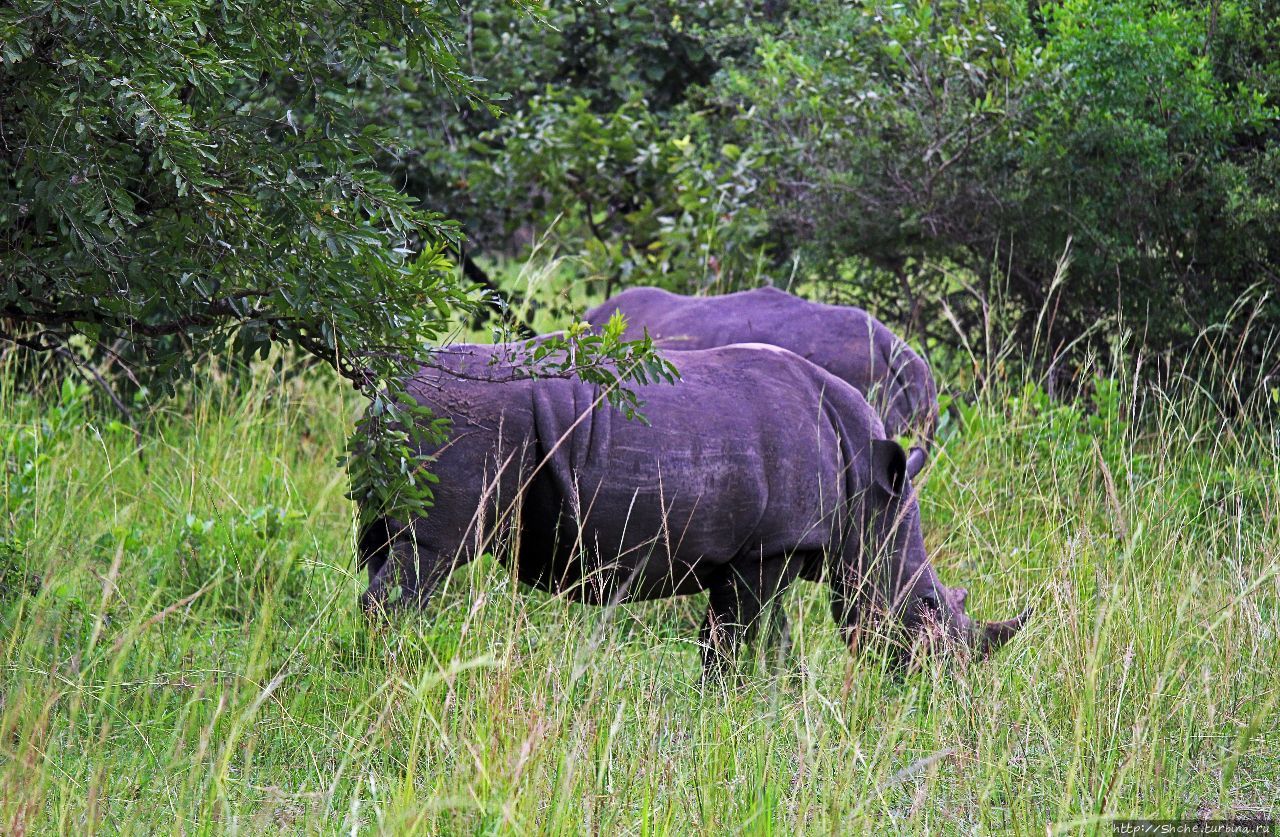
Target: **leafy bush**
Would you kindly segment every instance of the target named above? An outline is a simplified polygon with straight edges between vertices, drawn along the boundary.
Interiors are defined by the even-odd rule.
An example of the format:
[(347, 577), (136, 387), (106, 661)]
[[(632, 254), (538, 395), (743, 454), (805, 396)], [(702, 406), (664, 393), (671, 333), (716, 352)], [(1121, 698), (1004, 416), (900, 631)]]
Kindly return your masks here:
[(353, 9), (343, 4), (308, 0), (264, 5), (187, 0), (159, 10), (127, 3), (16, 3), (0, 11), (0, 132), (0, 236), (6, 334), (38, 348), (60, 345), (77, 333), (108, 352), (133, 343), (151, 372), (184, 371), (206, 351), (233, 348), (247, 356), (264, 353), (274, 340), (289, 343), (333, 364), (362, 387), (380, 367), (372, 355), (379, 348), (415, 349), (438, 332), (442, 314), (468, 301), (439, 251), (451, 232), (439, 217), (415, 208), (371, 163), (380, 148), (392, 142), (389, 132), (358, 124), (350, 114), (357, 83), (387, 84), (401, 68), (435, 75), (452, 91), (466, 93), (469, 85), (452, 58), (452, 25), (429, 7), (396, 3)]
[(632, 99), (605, 113), (595, 112), (589, 100), (551, 87), (492, 134), (500, 149), (487, 173), (493, 180), (486, 188), (512, 195), (526, 222), (548, 230), (553, 242), (578, 253), (587, 278), (604, 277), (606, 294), (618, 284), (674, 284), (680, 287), (736, 284), (760, 257), (755, 237), (765, 227), (762, 217), (749, 203), (759, 178), (760, 155), (729, 144), (717, 145), (704, 120), (686, 117), (678, 126), (687, 133), (672, 136), (671, 123), (655, 114), (644, 100)]
[(503, 104), (505, 119), (479, 108), (459, 108), (427, 91), (406, 91), (392, 102), (366, 108), (369, 119), (398, 120), (406, 151), (383, 158), (385, 167), (428, 206), (443, 208), (463, 222), (472, 248), (493, 254), (514, 254), (547, 231), (565, 252), (584, 256), (582, 274), (607, 282), (684, 281), (671, 275), (689, 273), (689, 281), (714, 282), (757, 258), (747, 232), (760, 220), (734, 225), (740, 214), (755, 214), (745, 199), (754, 188), (756, 154), (723, 155), (722, 142), (707, 134), (705, 115), (688, 110), (689, 98), (706, 85), (724, 61), (749, 51), (753, 36), (740, 21), (773, 17), (778, 10), (720, 2), (620, 2), (605, 4), (554, 3), (541, 10), (547, 26), (533, 28), (520, 9), (482, 8), (469, 12), (463, 66), (487, 77), (483, 88)]
[[(1046, 325), (1055, 351), (1116, 314), (1143, 331), (1153, 349), (1187, 347), (1206, 326), (1226, 321), (1240, 296), (1280, 275), (1280, 206), (1273, 200), (1277, 169), (1277, 90), (1264, 65), (1275, 60), (1261, 46), (1275, 39), (1276, 23), (1240, 3), (1182, 4), (1128, 0), (1076, 0), (1042, 7), (954, 0), (940, 4), (812, 4), (810, 16), (792, 18), (783, 34), (762, 39), (753, 62), (726, 70), (715, 82), (719, 101), (736, 112), (743, 143), (771, 149), (769, 196), (779, 253), (801, 251), (815, 274), (852, 287), (853, 298), (912, 324), (944, 322), (938, 310), (943, 302), (975, 333), (998, 284), (1021, 306), (1028, 341), (1039, 311), (1052, 309)], [(1259, 334), (1280, 324), (1280, 310), (1272, 299), (1253, 324)], [(1055, 286), (1055, 266), (1070, 242), (1071, 262), (1067, 282)], [(975, 277), (980, 305), (955, 274)], [(1263, 361), (1259, 339), (1250, 345), (1255, 365)]]
[[(168, 389), (208, 354), (253, 359), (280, 343), (329, 365), (385, 410), (366, 430), (382, 432), (429, 417), (404, 409), (398, 382), (477, 300), (447, 254), (457, 240), (457, 226), (420, 206), (377, 168), (377, 161), (400, 153), (395, 132), (375, 118), (408, 90), (432, 86), (448, 99), (488, 107), (459, 63), (459, 20), (440, 6), (392, 1), (354, 5), (332, 0), (293, 0), (271, 4), (185, 0), (156, 7), (118, 1), (52, 3), (23, 0), (0, 11), (0, 339), (77, 361), (137, 364), (150, 385)], [(400, 456), (389, 456), (368, 470), (393, 475), (404, 471)], [(363, 450), (375, 458), (396, 448), (373, 439)]]
[[(1119, 312), (1131, 323), (1143, 325), (1155, 347), (1187, 347), (1202, 329), (1227, 319), (1232, 305), (1253, 285), (1280, 277), (1280, 209), (1275, 202), (1278, 100), (1254, 82), (1224, 80), (1210, 53), (1219, 20), (1242, 23), (1253, 15), (1248, 4), (1135, 3), (1130, 0), (1070, 0), (1047, 12), (1045, 57), (1061, 82), (1036, 96), (1029, 140), (1012, 155), (1024, 172), (1024, 199), (1010, 225), (1020, 282), (1032, 303), (1042, 302), (1049, 288), (1043, 270), (1033, 270), (1034, 259), (1048, 262), (1070, 234), (1074, 236), (1073, 267), (1057, 320), (1066, 337), (1075, 337), (1096, 319)], [(1280, 307), (1263, 310), (1268, 326), (1280, 325)]]

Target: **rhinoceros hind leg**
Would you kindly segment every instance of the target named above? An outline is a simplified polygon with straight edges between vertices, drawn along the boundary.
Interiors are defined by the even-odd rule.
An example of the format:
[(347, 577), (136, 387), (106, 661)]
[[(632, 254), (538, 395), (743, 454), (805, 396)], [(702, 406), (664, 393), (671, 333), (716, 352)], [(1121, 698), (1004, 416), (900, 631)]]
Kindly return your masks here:
[(799, 574), (802, 563), (783, 557), (733, 563), (725, 566), (709, 586), (709, 608), (701, 630), (702, 657), (704, 676), (720, 676), (735, 661), (741, 644), (752, 642), (762, 626), (768, 627), (766, 638), (770, 645), (787, 633), (786, 617), (778, 603), (782, 593)]
[[(424, 610), (438, 586), (457, 567), (469, 561), (460, 554), (445, 554), (416, 541), (410, 530), (392, 540), (386, 560), (373, 576), (367, 589), (361, 596), (361, 607), (368, 615), (413, 609)], [(400, 595), (393, 601), (388, 601), (392, 593), (398, 587)]]
[(373, 564), (369, 565), (370, 580), (366, 589), (360, 596), (360, 608), (368, 616), (372, 617), (384, 614), (387, 607), (387, 600), (396, 582), (396, 575), (394, 562), (384, 558), (376, 568)]

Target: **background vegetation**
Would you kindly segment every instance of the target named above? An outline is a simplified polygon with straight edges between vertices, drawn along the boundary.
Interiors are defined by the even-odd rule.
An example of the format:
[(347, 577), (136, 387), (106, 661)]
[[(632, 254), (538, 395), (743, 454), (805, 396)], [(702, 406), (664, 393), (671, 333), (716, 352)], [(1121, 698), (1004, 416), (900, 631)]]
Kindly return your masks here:
[[(1122, 320), (1140, 331), (1149, 352), (1179, 354), (1209, 325), (1246, 329), (1231, 313), (1242, 298), (1255, 322), (1245, 351), (1255, 371), (1276, 374), (1265, 340), (1280, 318), (1273, 292), (1280, 277), (1277, 191), (1280, 9), (1274, 2), (1111, 0), (1047, 3), (955, 0), (899, 3), (784, 2), (551, 4), (546, 12), (550, 33), (532, 28), (518, 15), (490, 9), (470, 15), (465, 63), (508, 94), (505, 118), (451, 108), (405, 108), (424, 152), (395, 162), (410, 191), (461, 218), (477, 249), (519, 255), (532, 236), (548, 229), (565, 253), (581, 254), (580, 275), (606, 284), (655, 283), (686, 291), (805, 281), (821, 293), (860, 304), (943, 347), (980, 335), (984, 307), (999, 295), (1019, 319), (1024, 349), (1031, 342), (1035, 315), (1049, 303), (1046, 361), (1068, 356), (1084, 334), (1106, 339)], [(1070, 241), (1073, 263), (1066, 282), (1054, 284), (1054, 267)]]
[[(977, 341), (992, 301), (1003, 299), (1025, 350), (1037, 336), (1053, 350), (1037, 355), (1069, 376), (1086, 341), (1104, 344), (1127, 322), (1150, 355), (1178, 359), (1207, 327), (1249, 337), (1240, 350), (1259, 386), (1277, 370), (1268, 342), (1280, 320), (1280, 150), (1280, 8), (1274, 0), (1064, 0), (1055, 3), (961, 0), (899, 4), (825, 1), (487, 4), (454, 8), (395, 3), (335, 4), (305, 0), (271, 6), (189, 0), (159, 8), (116, 3), (55, 4), (26, 0), (0, 11), (1, 257), (7, 337), (58, 350), (72, 334), (89, 340), (100, 360), (129, 356), (151, 376), (230, 347), (249, 358), (282, 341), (335, 366), (370, 395), (394, 377), (396, 359), (423, 353), (452, 311), (476, 305), (471, 289), (502, 256), (523, 260), (534, 243), (549, 243), (605, 290), (649, 282), (687, 291), (799, 283), (816, 294), (864, 305), (936, 348)], [(1073, 265), (1062, 282), (1054, 267), (1069, 246)], [(460, 254), (466, 280), (450, 270)]]

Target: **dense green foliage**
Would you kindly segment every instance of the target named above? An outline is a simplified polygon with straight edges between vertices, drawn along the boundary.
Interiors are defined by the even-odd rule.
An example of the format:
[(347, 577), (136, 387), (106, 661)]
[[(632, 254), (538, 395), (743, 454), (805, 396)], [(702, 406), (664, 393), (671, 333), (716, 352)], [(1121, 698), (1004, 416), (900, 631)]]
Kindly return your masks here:
[[(429, 479), (413, 448), (420, 435), (442, 429), (398, 391), (398, 381), (477, 301), (447, 255), (457, 231), (442, 215), (421, 210), (375, 163), (402, 148), (380, 106), (415, 87), (491, 112), (457, 59), (459, 14), (455, 8), (401, 2), (344, 3), (306, 0), (271, 4), (185, 0), (160, 6), (123, 2), (55, 3), (27, 0), (0, 10), (0, 339), (103, 368), (120, 364), (132, 379), (168, 388), (206, 355), (265, 357), (274, 344), (284, 344), (331, 365), (373, 401), (369, 417), (352, 443), (353, 498), (419, 507), (430, 499)], [(575, 374), (607, 386), (613, 402), (634, 407), (615, 379), (667, 373), (642, 345), (622, 345), (615, 331), (579, 340), (563, 362), (548, 362), (545, 374)]]
[[(809, 1), (773, 4), (552, 4), (546, 13), (557, 35), (544, 40), (501, 12), (474, 16), (471, 61), (511, 96), (502, 121), (475, 112), (413, 120), (425, 133), (449, 125), (407, 180), (432, 205), (457, 209), (479, 246), (510, 253), (547, 231), (566, 253), (581, 254), (581, 275), (610, 282), (654, 282), (688, 290), (775, 281), (820, 282), (835, 296), (865, 304), (892, 320), (950, 343), (958, 339), (942, 312), (948, 309), (967, 340), (981, 335), (984, 313), (1001, 294), (1022, 316), (1026, 344), (1043, 309), (1048, 340), (1058, 349), (1100, 324), (1107, 335), (1135, 328), (1154, 350), (1186, 349), (1204, 329), (1230, 321), (1237, 332), (1257, 304), (1245, 357), (1255, 370), (1268, 371), (1267, 332), (1280, 324), (1280, 301), (1261, 298), (1280, 281), (1280, 22), (1274, 1), (1074, 0), (1051, 4), (956, 1), (900, 4)], [(1069, 248), (1067, 280), (1055, 285), (1056, 265)]]
[(1272, 813), (1280, 780), (1276, 632), (1280, 617), (1280, 457), (1274, 433), (1220, 432), (1216, 407), (1203, 397), (1137, 389), (1129, 379), (1100, 380), (1084, 400), (1049, 400), (1038, 386), (997, 379), (949, 427), (921, 487), (926, 540), (944, 581), (969, 587), (971, 610), (991, 619), (1033, 602), (1036, 619), (990, 664), (941, 666), (898, 680), (872, 656), (851, 657), (841, 646), (820, 587), (801, 583), (785, 603), (794, 623), (792, 652), (780, 664), (716, 686), (702, 685), (696, 637), (705, 597), (596, 609), (520, 589), (500, 560), (481, 560), (455, 576), (425, 617), (371, 631), (354, 604), (363, 581), (351, 568), (352, 512), (330, 460), (359, 404), (336, 410), (332, 392), (266, 372), (245, 386), (223, 378), (147, 414), (142, 442), (90, 404), (84, 386), (69, 385), (53, 408), (13, 394), (6, 370), (2, 387), (0, 498), (7, 532), (0, 545), (0, 829), (12, 834), (125, 832), (360, 833), (1047, 833), (1109, 833), (1112, 816), (1246, 817)]
[[(1209, 20), (1238, 37), (1248, 25), (1274, 26), (1270, 20), (1254, 21), (1248, 6), (1090, 0), (1043, 6), (1041, 15), (1028, 17), (1022, 7), (964, 2), (854, 8), (817, 27), (797, 22), (784, 37), (764, 42), (761, 66), (732, 73), (723, 88), (740, 109), (754, 107), (749, 128), (762, 144), (772, 139), (779, 153), (770, 159), (791, 238), (812, 241), (832, 268), (854, 255), (912, 282), (915, 301), (935, 303), (958, 288), (945, 274), (957, 266), (989, 281), (1000, 277), (1029, 312), (1037, 313), (1049, 297), (1056, 262), (1072, 238), (1072, 270), (1054, 305), (1055, 324), (1069, 339), (1100, 318), (1122, 315), (1158, 348), (1192, 340), (1203, 327), (1224, 320), (1229, 308), (1251, 285), (1276, 278), (1278, 214), (1274, 201), (1276, 108), (1257, 65), (1252, 74), (1228, 82), (1206, 51), (1216, 37)], [(900, 286), (886, 285), (880, 292), (882, 305), (904, 295)]]
[(379, 351), (412, 351), (437, 336), (452, 307), (467, 303), (440, 250), (450, 232), (437, 216), (417, 210), (371, 163), (380, 150), (393, 143), (391, 132), (357, 122), (352, 107), (362, 94), (375, 94), (403, 71), (435, 76), (449, 95), (466, 94), (469, 83), (452, 58), (452, 26), (431, 7), (394, 2), (357, 5), (324, 2), (244, 3), (45, 3), (32, 0), (0, 9), (0, 173), (0, 268), (5, 320), (34, 344), (48, 346), (79, 334), (107, 350), (133, 343), (152, 372), (183, 367), (232, 340), (245, 355), (264, 354), (272, 341), (288, 341), (335, 365), (361, 386)]
[(625, 1), (599, 4), (551, 3), (541, 10), (547, 26), (532, 30), (521, 15), (498, 6), (477, 9), (468, 17), (466, 67), (487, 77), (485, 89), (502, 95), (504, 116), (436, 104), (415, 92), (402, 98), (403, 131), (415, 151), (388, 164), (428, 206), (445, 207), (461, 220), (475, 247), (491, 254), (512, 254), (545, 237), (577, 259), (580, 275), (610, 284), (657, 281), (694, 286), (754, 281), (762, 254), (763, 208), (751, 206), (757, 154), (722, 147), (714, 135), (720, 122), (689, 107), (690, 98), (706, 87), (728, 57), (750, 55), (755, 34), (745, 28), (744, 20), (773, 20), (780, 8), (714, 1), (641, 3)]

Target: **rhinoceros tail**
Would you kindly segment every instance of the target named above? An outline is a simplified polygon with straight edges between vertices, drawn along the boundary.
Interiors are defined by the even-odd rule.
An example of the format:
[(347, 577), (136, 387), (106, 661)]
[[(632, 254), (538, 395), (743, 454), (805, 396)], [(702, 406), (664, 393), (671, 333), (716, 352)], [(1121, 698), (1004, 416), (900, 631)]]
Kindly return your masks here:
[(389, 521), (384, 517), (379, 517), (362, 526), (359, 532), (357, 540), (356, 569), (371, 568), (371, 576), (376, 574), (386, 560), (389, 552), (392, 536)]

